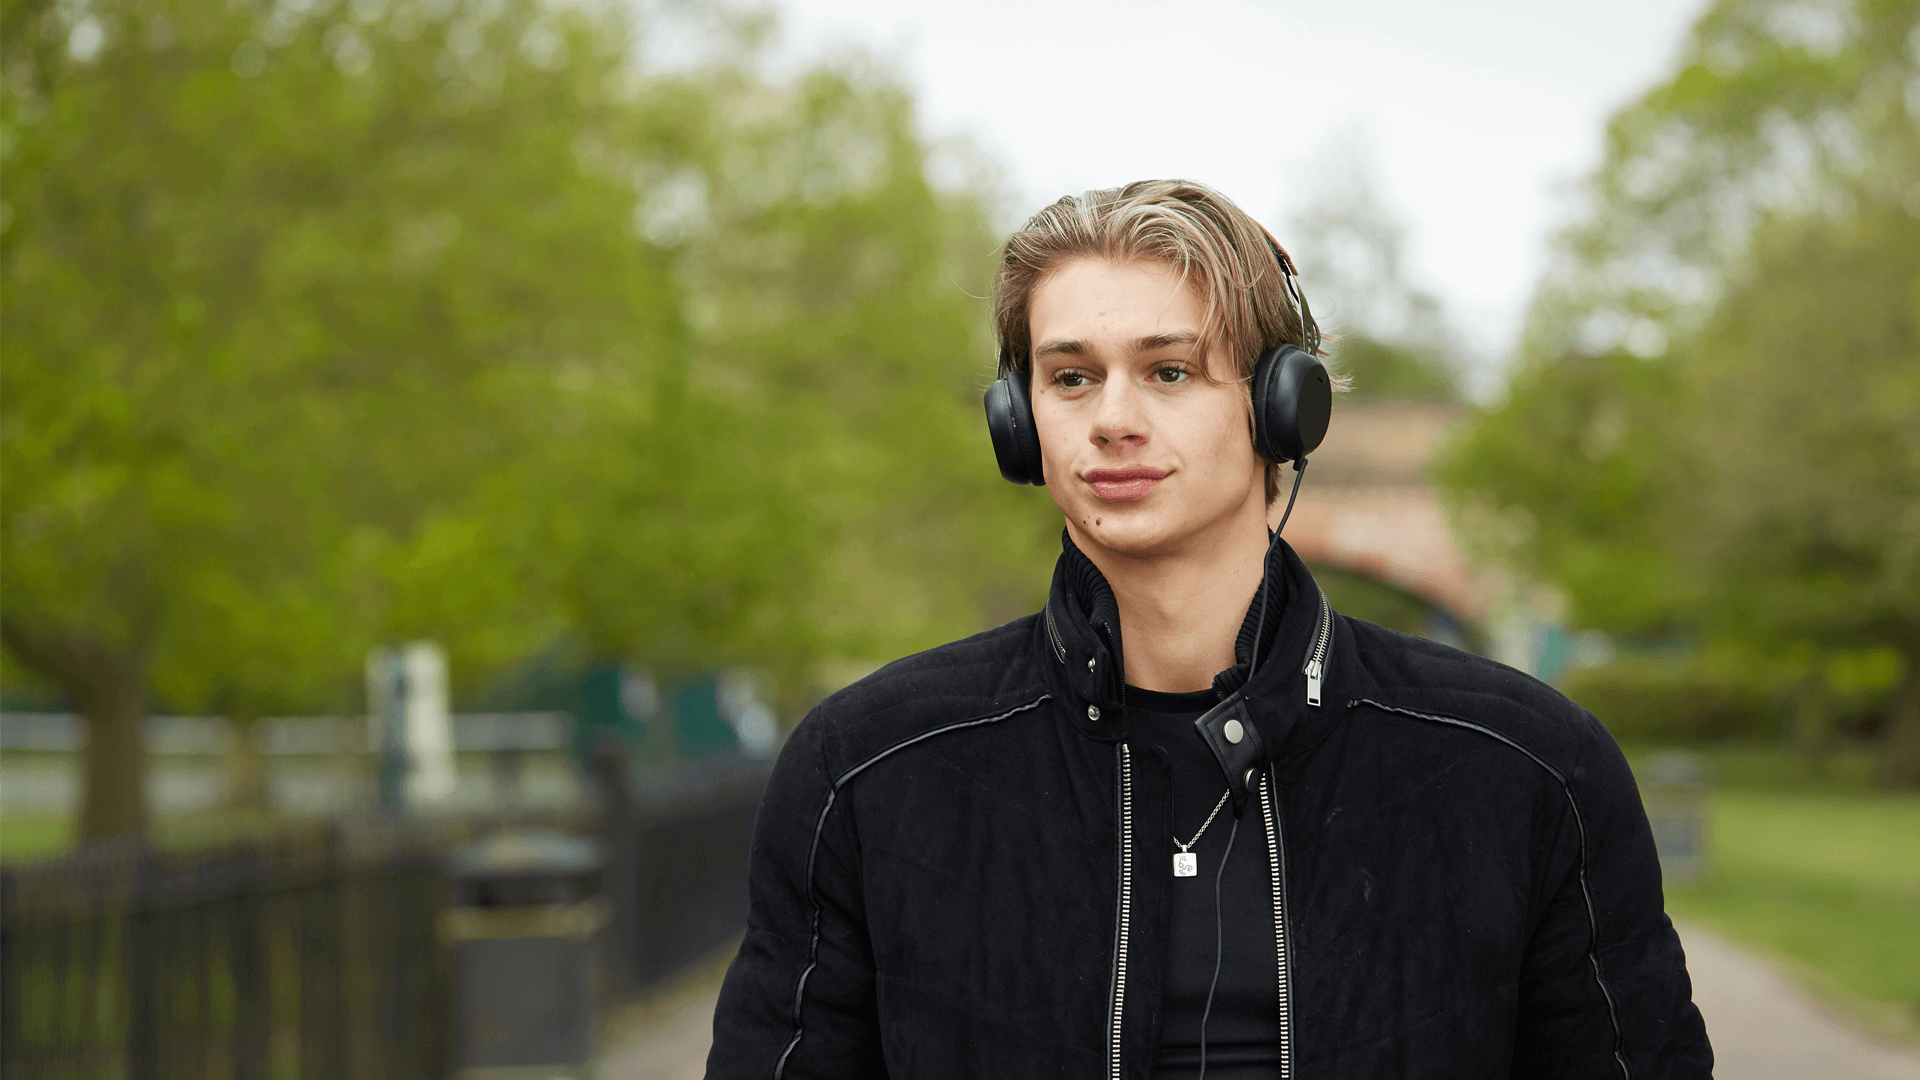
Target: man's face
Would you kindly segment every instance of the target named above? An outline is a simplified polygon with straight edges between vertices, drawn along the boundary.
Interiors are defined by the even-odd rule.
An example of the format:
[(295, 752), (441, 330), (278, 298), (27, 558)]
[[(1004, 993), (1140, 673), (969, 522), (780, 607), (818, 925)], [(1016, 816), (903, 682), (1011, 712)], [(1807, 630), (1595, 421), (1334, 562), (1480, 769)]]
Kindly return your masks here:
[(1077, 545), (1143, 557), (1184, 551), (1240, 516), (1265, 522), (1264, 463), (1251, 447), (1248, 393), (1224, 357), (1203, 355), (1198, 342), (1206, 312), (1203, 300), (1180, 281), (1177, 271), (1158, 263), (1079, 259), (1058, 266), (1036, 289), (1029, 308), (1033, 351), (1032, 403), (1044, 460), (1045, 481)]

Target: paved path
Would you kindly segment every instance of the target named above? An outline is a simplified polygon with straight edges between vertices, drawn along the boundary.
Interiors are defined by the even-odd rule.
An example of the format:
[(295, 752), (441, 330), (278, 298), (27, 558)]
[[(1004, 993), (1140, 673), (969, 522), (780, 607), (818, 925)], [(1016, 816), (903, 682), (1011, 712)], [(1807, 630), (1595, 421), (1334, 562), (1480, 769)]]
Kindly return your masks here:
[[(1920, 1051), (1882, 1046), (1851, 1032), (1791, 983), (1764, 959), (1698, 926), (1680, 927), (1696, 995), (1716, 1051), (1716, 1080), (1920, 1080)], [(603, 1073), (604, 1080), (701, 1080), (710, 1039), (714, 988), (691, 995), (681, 1008), (639, 1032), (609, 1055)]]
[(1694, 997), (1704, 1016), (1716, 1055), (1715, 1080), (1920, 1080), (1920, 1051), (1881, 1046), (1851, 1031), (1803, 993), (1762, 957), (1696, 925), (1681, 925), (1680, 930), (1694, 986)]
[(661, 1021), (635, 1033), (624, 1046), (614, 1048), (603, 1063), (601, 1080), (703, 1080), (707, 1052), (711, 1045), (711, 1022), (717, 991), (717, 979), (715, 985), (691, 997), (687, 1003)]

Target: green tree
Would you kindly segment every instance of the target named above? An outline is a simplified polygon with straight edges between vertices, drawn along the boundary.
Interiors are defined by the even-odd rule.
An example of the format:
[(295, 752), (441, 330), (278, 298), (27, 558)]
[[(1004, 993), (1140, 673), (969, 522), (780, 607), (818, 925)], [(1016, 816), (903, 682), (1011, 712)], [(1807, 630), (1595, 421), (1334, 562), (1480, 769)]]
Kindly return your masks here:
[(1350, 378), (1352, 399), (1457, 403), (1463, 400), (1460, 373), (1464, 350), (1437, 297), (1411, 281), (1405, 267), (1406, 228), (1380, 197), (1363, 153), (1350, 143), (1323, 157), (1325, 173), (1308, 205), (1289, 223), (1292, 242), (1306, 260), (1300, 271), (1318, 322), (1330, 334), (1335, 371)]
[[(812, 693), (823, 659), (881, 660), (935, 645), (1037, 607), (1059, 531), (1045, 493), (1015, 490), (998, 479), (980, 413), (980, 392), (993, 371), (985, 308), (995, 247), (982, 194), (941, 191), (929, 181), (931, 153), (915, 134), (910, 100), (889, 72), (858, 60), (806, 73), (786, 86), (765, 80), (749, 39), (728, 66), (697, 73), (675, 90), (696, 116), (674, 159), (636, 163), (648, 186), (638, 209), (641, 231), (675, 256), (692, 342), (685, 371), (657, 384), (621, 389), (631, 374), (615, 364), (572, 373), (604, 418), (610, 442), (573, 442), (552, 471), (576, 497), (555, 511), (564, 535), (561, 589), (572, 630), (594, 653), (637, 656), (670, 675), (735, 662), (769, 670), (790, 705)], [(650, 421), (673, 413), (678, 427)]]
[(542, 447), (569, 422), (569, 365), (617, 359), (639, 378), (683, 364), (689, 346), (670, 257), (632, 234), (633, 179), (592, 167), (595, 141), (670, 155), (667, 126), (628, 79), (623, 28), (613, 21), (524, 3), (298, 9), (119, 3), (75, 6), (20, 2), (6, 8), (3, 460), (5, 643), (18, 660), (64, 689), (89, 724), (82, 836), (140, 832), (145, 810), (138, 725), (156, 688), (174, 708), (229, 708), (241, 716), (310, 704), (325, 687), (349, 685), (368, 644), (423, 633), (447, 639), (458, 663), (509, 654), (558, 618), (530, 577), (542, 563)]
[(1674, 559), (1712, 583), (1706, 621), (1721, 633), (1775, 647), (1811, 638), (1827, 650), (1881, 646), (1899, 654), (1905, 675), (1895, 690), (1885, 752), (1886, 777), (1898, 787), (1920, 784), (1920, 214), (1903, 206), (1873, 206), (1863, 199), (1845, 214), (1783, 221), (1763, 227), (1756, 236), (1752, 266), (1730, 289), (1687, 364), (1698, 487), (1673, 496), (1695, 507), (1694, 523), (1673, 532)]
[(742, 117), (706, 162), (702, 184), (708, 213), (685, 247), (699, 340), (696, 380), (754, 416), (750, 467), (776, 471), (793, 492), (788, 529), (813, 531), (827, 540), (785, 574), (810, 583), (809, 603), (788, 613), (798, 626), (768, 629), (814, 639), (821, 654), (882, 659), (938, 644), (1037, 607), (1057, 545), (1059, 518), (1045, 492), (1009, 487), (996, 475), (979, 399), (994, 371), (984, 300), (991, 286), (995, 244), (982, 196), (938, 191), (928, 180), (928, 151), (915, 134), (910, 100), (885, 71), (857, 64), (810, 75), (779, 91), (738, 75), (724, 81), (717, 96), (729, 114)]
[(1607, 161), (1589, 184), (1589, 211), (1563, 238), (1535, 304), (1506, 399), (1484, 412), (1455, 451), (1446, 476), (1484, 535), (1522, 568), (1563, 588), (1580, 623), (1638, 637), (1690, 637), (1749, 656), (1747, 664), (1820, 671), (1824, 656), (1878, 647), (1905, 660), (1886, 749), (1887, 781), (1905, 787), (1920, 780), (1920, 564), (1914, 508), (1920, 503), (1920, 367), (1915, 338), (1920, 316), (1920, 95), (1920, 58), (1910, 46), (1920, 32), (1920, 3), (1791, 4), (1774, 0), (1721, 0), (1695, 25), (1679, 72), (1612, 120)]
[(990, 366), (981, 301), (992, 250), (979, 197), (934, 189), (905, 96), (885, 74), (851, 64), (776, 86), (759, 74), (754, 25), (722, 27), (727, 62), (658, 75), (634, 67), (641, 24), (619, 13), (507, 0), (300, 7), (10, 0), (5, 13), (4, 343), (0, 343), (0, 572), (9, 655), (66, 692), (89, 724), (82, 836), (139, 832), (145, 820), (138, 723), (156, 694), (174, 709), (217, 709), (242, 719), (356, 698), (361, 655), (374, 643), (430, 636), (448, 643), (456, 672), (477, 673), (558, 640), (675, 669), (757, 662), (798, 694), (823, 656), (880, 657), (936, 643), (1018, 610), (1040, 590), (1053, 523), (1043, 496), (999, 484), (979, 421), (978, 384)]
[(1918, 133), (1911, 83), (1920, 65), (1911, 41), (1920, 8), (1913, 0), (1718, 0), (1697, 21), (1684, 44), (1677, 72), (1611, 118), (1606, 134), (1607, 157), (1583, 188), (1584, 210), (1557, 243), (1526, 324), (1522, 361), (1536, 363), (1620, 347), (1641, 356), (1657, 356), (1702, 329), (1724, 294), (1725, 283), (1748, 265), (1756, 226), (1771, 216), (1837, 210), (1857, 197), (1879, 206), (1910, 206)]

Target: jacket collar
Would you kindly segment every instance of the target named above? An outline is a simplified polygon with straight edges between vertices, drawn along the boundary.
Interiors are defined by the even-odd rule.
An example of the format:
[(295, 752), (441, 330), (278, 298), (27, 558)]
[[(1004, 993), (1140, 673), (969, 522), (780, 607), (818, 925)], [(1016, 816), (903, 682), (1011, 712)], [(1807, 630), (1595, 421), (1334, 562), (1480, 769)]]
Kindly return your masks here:
[[(1256, 736), (1233, 745), (1209, 737), (1230, 778), (1248, 764), (1259, 765), (1305, 751), (1325, 738), (1346, 701), (1343, 675), (1353, 667), (1340, 620), (1327, 608), (1325, 632), (1330, 638), (1318, 706), (1308, 706), (1306, 664), (1322, 631), (1323, 593), (1301, 560), (1283, 539), (1273, 545), (1266, 576), (1272, 591), (1261, 636), (1264, 652), (1249, 686), (1246, 671), (1259, 618), (1259, 591), (1252, 597), (1235, 644), (1238, 664), (1215, 675), (1214, 688), (1223, 703), (1244, 700), (1244, 712), (1207, 717), (1216, 735), (1226, 719), (1238, 717)], [(1074, 729), (1098, 741), (1122, 741), (1130, 736), (1124, 697), (1122, 628), (1116, 600), (1101, 571), (1062, 532), (1063, 549), (1035, 641)]]

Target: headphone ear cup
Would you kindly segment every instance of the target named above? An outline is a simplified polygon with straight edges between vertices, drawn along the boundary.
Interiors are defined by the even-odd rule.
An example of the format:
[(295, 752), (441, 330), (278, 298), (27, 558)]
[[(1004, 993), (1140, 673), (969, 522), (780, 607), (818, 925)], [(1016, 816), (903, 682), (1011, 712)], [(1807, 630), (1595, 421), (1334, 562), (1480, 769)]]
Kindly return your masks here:
[(986, 391), (984, 403), (990, 435), (997, 463), (1003, 477), (1012, 483), (1044, 486), (1044, 471), (1028, 390), (1028, 369), (1013, 369), (1003, 373)]
[(1263, 353), (1256, 364), (1252, 392), (1256, 449), (1274, 463), (1299, 461), (1317, 449), (1330, 425), (1332, 390), (1330, 378), (1321, 360), (1290, 344), (1284, 343)]

